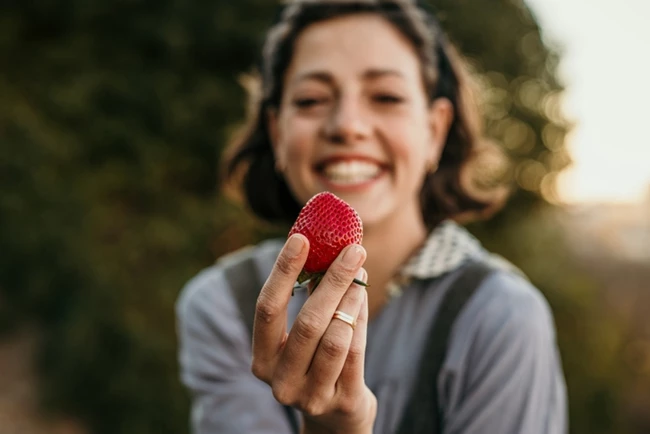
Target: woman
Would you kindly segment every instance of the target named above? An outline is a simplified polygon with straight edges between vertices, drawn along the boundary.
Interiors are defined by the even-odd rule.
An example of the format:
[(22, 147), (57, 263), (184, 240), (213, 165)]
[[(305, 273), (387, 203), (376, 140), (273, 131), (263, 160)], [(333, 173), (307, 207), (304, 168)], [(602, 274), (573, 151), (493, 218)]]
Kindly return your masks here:
[[(227, 162), (231, 179), (242, 179), (243, 193), (253, 213), (266, 220), (291, 224), (306, 201), (318, 192), (329, 190), (356, 208), (364, 224), (363, 244), (346, 247), (311, 296), (292, 291), (310, 247), (301, 235), (293, 235), (284, 245), (268, 241), (229, 260), (255, 264), (249, 271), (228, 277), (226, 261), (202, 272), (187, 285), (178, 303), (182, 379), (193, 395), (193, 426), (196, 433), (289, 433), (294, 410), (303, 433), (406, 433), (412, 408), (418, 406), (419, 369), (431, 327), (441, 315), (441, 304), (471, 263), (489, 263), (492, 271), (482, 280), (454, 320), (435, 380), (434, 405), (424, 411), (440, 415), (434, 426), (439, 433), (560, 433), (566, 430), (566, 391), (549, 308), (537, 289), (511, 268), (499, 266), (471, 235), (453, 221), (492, 211), (503, 201), (503, 193), (478, 198), (471, 193), (472, 165), (481, 142), (480, 119), (471, 100), (466, 72), (431, 14), (415, 1), (300, 0), (289, 3), (267, 35), (262, 62), (262, 92), (245, 133), (236, 142)], [(247, 274), (260, 277), (252, 344), (232, 287)], [(356, 277), (372, 284), (367, 290), (351, 282)]]

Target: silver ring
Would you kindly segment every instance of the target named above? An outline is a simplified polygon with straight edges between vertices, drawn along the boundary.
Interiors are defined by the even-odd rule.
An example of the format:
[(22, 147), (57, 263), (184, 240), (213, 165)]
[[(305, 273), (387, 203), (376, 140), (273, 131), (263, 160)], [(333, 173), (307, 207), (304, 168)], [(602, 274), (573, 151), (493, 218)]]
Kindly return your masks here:
[(354, 317), (346, 313), (339, 310), (336, 310), (333, 316), (333, 319), (338, 319), (342, 321), (351, 326), (353, 330), (356, 328), (356, 321)]

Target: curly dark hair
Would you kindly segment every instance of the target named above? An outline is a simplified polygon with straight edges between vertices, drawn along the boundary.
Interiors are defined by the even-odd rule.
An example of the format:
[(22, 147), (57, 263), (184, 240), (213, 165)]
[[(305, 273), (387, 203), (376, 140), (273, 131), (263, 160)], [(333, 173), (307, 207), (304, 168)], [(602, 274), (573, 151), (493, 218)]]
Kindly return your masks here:
[(453, 118), (437, 170), (427, 175), (423, 183), (420, 196), (423, 222), (430, 229), (443, 219), (470, 214), (480, 217), (482, 212), (499, 206), (498, 202), (503, 202), (503, 195), (473, 194), (471, 186), (464, 181), (473, 177), (461, 176), (462, 171), (473, 170), (467, 163), (477, 155), (477, 150), (487, 143), (482, 136), (482, 117), (473, 96), (473, 85), (464, 62), (449, 41), (431, 11), (417, 0), (294, 0), (285, 5), (278, 15), (276, 22), (267, 33), (260, 64), (261, 84), (258, 95), (254, 95), (248, 121), (233, 142), (225, 155), (225, 183), (234, 182), (239, 186), (248, 205), (255, 215), (269, 222), (289, 224), (295, 220), (302, 206), (293, 196), (283, 177), (275, 169), (275, 160), (267, 125), (268, 112), (279, 107), (283, 92), (283, 79), (291, 61), (296, 40), (303, 30), (315, 23), (351, 14), (370, 13), (379, 15), (397, 28), (413, 44), (422, 66), (422, 76), (430, 103), (439, 98), (447, 98), (453, 105)]

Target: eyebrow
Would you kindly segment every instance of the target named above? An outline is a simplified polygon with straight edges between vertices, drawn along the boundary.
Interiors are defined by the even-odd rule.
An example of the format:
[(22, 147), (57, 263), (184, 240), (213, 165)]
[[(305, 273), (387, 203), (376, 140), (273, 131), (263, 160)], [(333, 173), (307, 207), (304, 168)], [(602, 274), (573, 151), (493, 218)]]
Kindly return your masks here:
[[(315, 80), (330, 85), (332, 85), (335, 81), (333, 77), (329, 72), (323, 71), (311, 71), (299, 75), (292, 81), (296, 83), (307, 80)], [(361, 76), (366, 80), (371, 80), (386, 76), (394, 76), (402, 78), (405, 76), (400, 71), (392, 69), (369, 69)]]
[(374, 79), (379, 78), (385, 76), (396, 76), (401, 78), (405, 78), (404, 77), (403, 73), (397, 70), (391, 69), (370, 69), (364, 73), (364, 78), (369, 79)]

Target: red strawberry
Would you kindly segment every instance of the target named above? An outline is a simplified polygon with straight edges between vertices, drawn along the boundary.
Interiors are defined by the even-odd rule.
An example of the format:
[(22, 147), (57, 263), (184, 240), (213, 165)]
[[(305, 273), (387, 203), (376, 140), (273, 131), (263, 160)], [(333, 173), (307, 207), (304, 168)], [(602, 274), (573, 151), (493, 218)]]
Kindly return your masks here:
[[(325, 272), (347, 244), (361, 244), (363, 233), (362, 222), (356, 211), (347, 203), (330, 192), (322, 192), (312, 197), (302, 209), (288, 235), (299, 233), (305, 236), (310, 241), (310, 249), (307, 260), (297, 282), (301, 284), (309, 280), (313, 282), (313, 289), (317, 285)], [(364, 282), (354, 279), (355, 283), (367, 286)]]

